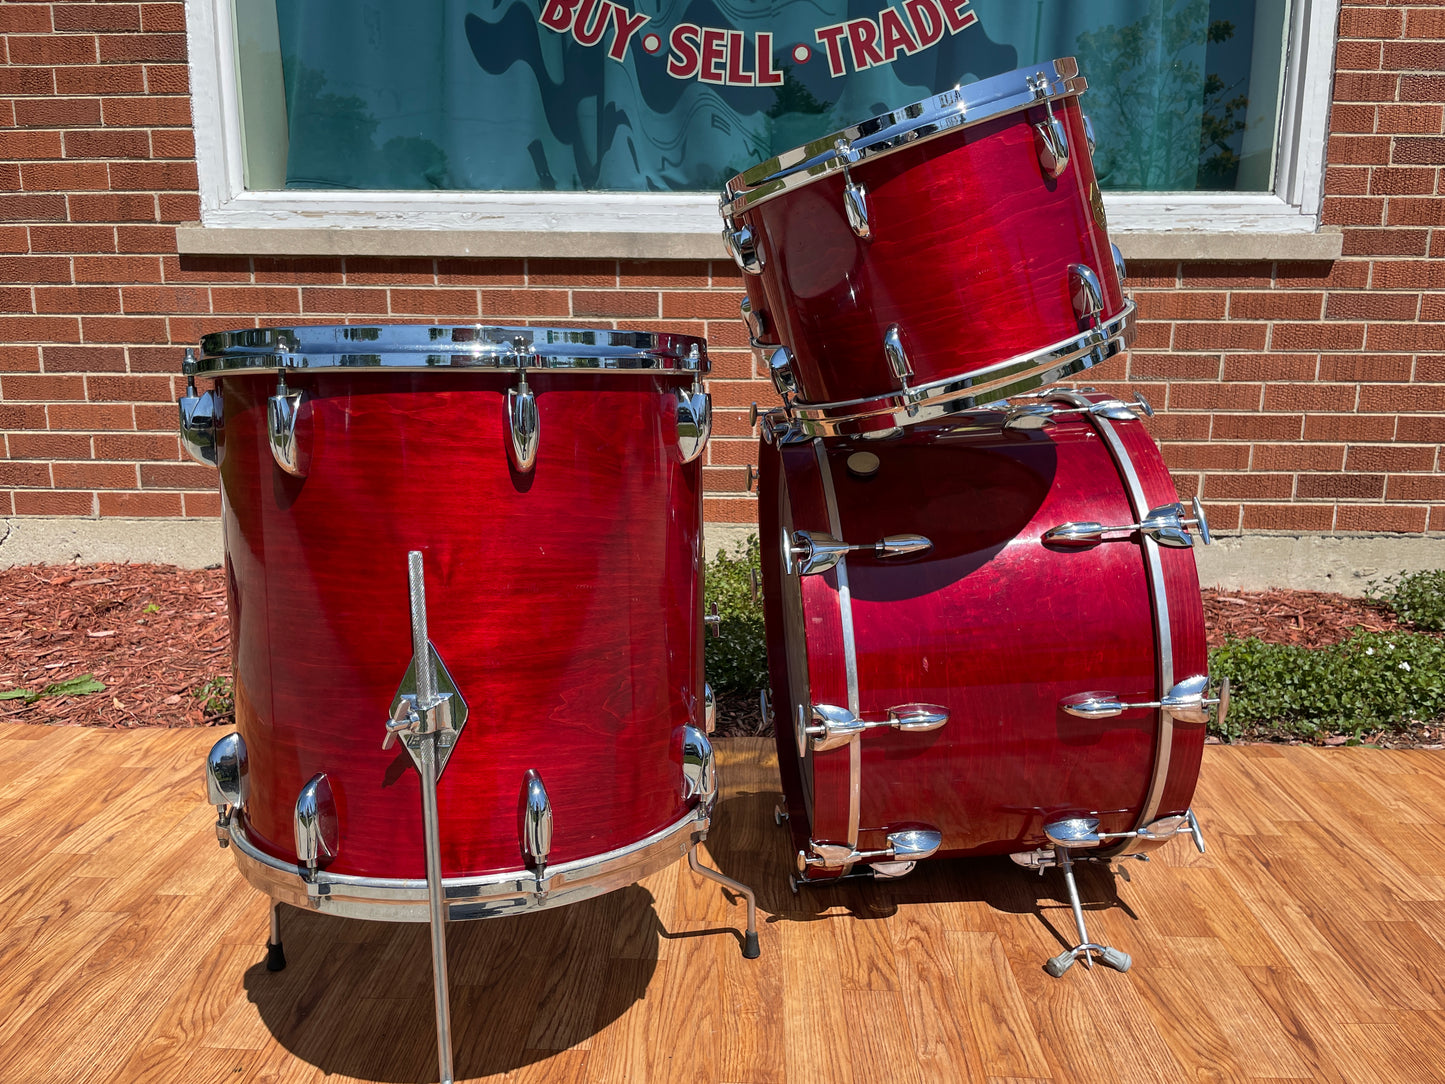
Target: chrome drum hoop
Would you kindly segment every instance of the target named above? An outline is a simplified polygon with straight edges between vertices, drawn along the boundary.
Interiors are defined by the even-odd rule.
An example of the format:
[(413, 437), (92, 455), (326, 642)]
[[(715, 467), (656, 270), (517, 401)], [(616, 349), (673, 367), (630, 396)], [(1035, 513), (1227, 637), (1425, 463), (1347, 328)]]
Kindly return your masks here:
[(1083, 93), (1088, 85), (1072, 57), (1063, 57), (960, 86), (863, 121), (784, 152), (731, 178), (724, 190), (719, 212), (725, 219), (740, 214), (768, 200), (863, 161), (962, 128)]
[(688, 374), (709, 372), (705, 339), (686, 335), (610, 329), (469, 325), (386, 324), (382, 325), (331, 325), (253, 328), (209, 334), (202, 338), (196, 374), (216, 376), (231, 372), (267, 372), (327, 369), (379, 369), (432, 372), (470, 369), (543, 371), (556, 369), (607, 372), (673, 371)]
[(798, 403), (783, 409), (783, 417), (774, 420), (772, 431), (785, 441), (822, 436), (853, 436), (925, 422), (956, 415), (996, 413), (1004, 408), (1003, 400), (1076, 375), (1129, 348), (1136, 334), (1136, 304), (1128, 298), (1117, 316), (1088, 331), (1028, 355), (1012, 358), (973, 372), (885, 396), (820, 404)]
[[(547, 866), (541, 888), (533, 871), (525, 869), (443, 879), (448, 921), (491, 918), (553, 908), (588, 899), (629, 885), (680, 860), (708, 830), (711, 816), (701, 801), (685, 817), (637, 843), (583, 859)], [(276, 858), (257, 849), (233, 814), (225, 827), (241, 874), (255, 888), (279, 902), (324, 913), (369, 920), (427, 923), (430, 918), (426, 879), (390, 879), (335, 875), (320, 871), (308, 880), (306, 868)]]

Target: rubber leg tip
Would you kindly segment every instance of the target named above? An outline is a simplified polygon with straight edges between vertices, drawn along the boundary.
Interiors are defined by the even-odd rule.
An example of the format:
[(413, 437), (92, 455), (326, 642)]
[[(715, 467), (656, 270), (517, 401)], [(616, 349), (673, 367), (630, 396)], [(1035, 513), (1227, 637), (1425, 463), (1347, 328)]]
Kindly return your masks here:
[(757, 931), (748, 931), (745, 935), (745, 940), (742, 952), (745, 959), (757, 959), (760, 955), (760, 947)]
[(1122, 973), (1128, 971), (1132, 964), (1132, 959), (1128, 954), (1120, 950), (1112, 948), (1107, 948), (1100, 954), (1099, 962)]
[(286, 968), (286, 960), (283, 945), (279, 943), (273, 944), (268, 942), (267, 946), (266, 969), (270, 972), (278, 972)]
[(1060, 977), (1075, 963), (1075, 958), (1071, 952), (1065, 952), (1045, 962), (1044, 969), (1049, 975), (1056, 978)]

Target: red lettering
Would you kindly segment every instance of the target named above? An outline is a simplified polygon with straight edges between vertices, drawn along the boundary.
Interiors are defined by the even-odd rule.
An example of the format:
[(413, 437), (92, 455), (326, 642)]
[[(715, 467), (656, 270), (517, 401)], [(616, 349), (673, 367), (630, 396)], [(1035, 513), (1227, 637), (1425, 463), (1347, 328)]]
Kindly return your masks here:
[(837, 77), (846, 73), (840, 41), (847, 28), (846, 23), (820, 28), (815, 31), (815, 39), (826, 48), (831, 76)]
[(700, 28), (693, 24), (682, 23), (677, 25), (672, 31), (669, 39), (670, 53), (667, 63), (667, 71), (670, 76), (681, 79), (692, 79), (698, 74), (699, 58), (698, 48)]
[(882, 42), (881, 51), (886, 61), (891, 62), (897, 59), (899, 53), (910, 54), (918, 51), (919, 46), (910, 34), (908, 26), (896, 9), (889, 7), (880, 12), (879, 22), (882, 33)]
[(719, 63), (725, 62), (726, 50), (727, 32), (721, 29), (708, 27), (703, 29), (701, 45), (701, 68), (697, 77), (704, 82), (722, 84), (726, 83), (726, 76), (718, 67)]
[(575, 9), (579, 0), (547, 0), (539, 20), (543, 25), (557, 32), (567, 32), (572, 24)]
[(596, 45), (601, 40), (609, 21), (610, 0), (579, 0), (579, 7), (576, 20), (572, 28), (572, 36), (581, 45), (590, 47)]
[(778, 85), (784, 83), (784, 75), (772, 67), (772, 33), (758, 32), (755, 35), (755, 61), (757, 85)]
[(941, 0), (940, 6), (950, 33), (955, 34), (976, 22), (976, 16), (971, 12), (964, 13), (962, 9), (968, 6), (970, 0)]
[(906, 0), (904, 8), (912, 25), (913, 32), (919, 49), (925, 49), (934, 44), (941, 38), (943, 31), (943, 23), (934, 0)]
[(753, 85), (752, 73), (744, 70), (742, 66), (743, 57), (744, 35), (739, 31), (728, 31), (727, 38), (726, 82), (730, 85)]
[(876, 49), (878, 33), (877, 25), (870, 19), (865, 18), (850, 21), (847, 26), (850, 50), (855, 69), (860, 71), (872, 66), (884, 63), (883, 57)]
[(612, 11), (614, 30), (614, 38), (608, 50), (608, 57), (621, 63), (625, 61), (630, 40), (645, 23), (650, 20), (649, 16), (640, 13), (630, 17), (627, 9), (613, 4)]

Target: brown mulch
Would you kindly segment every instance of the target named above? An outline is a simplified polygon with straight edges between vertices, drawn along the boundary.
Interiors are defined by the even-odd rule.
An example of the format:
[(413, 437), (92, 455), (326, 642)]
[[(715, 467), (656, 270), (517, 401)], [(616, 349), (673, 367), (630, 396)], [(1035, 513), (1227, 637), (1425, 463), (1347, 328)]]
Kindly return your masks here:
[(230, 723), (229, 701), (221, 704), (208, 695), (207, 684), (224, 678), (229, 688), (230, 654), (224, 578), (220, 569), (195, 571), (160, 565), (97, 564), (81, 566), (17, 566), (0, 571), (0, 693), (20, 689), (40, 694), (47, 687), (89, 675), (106, 686), (103, 691), (75, 696), (42, 695), (28, 704), (24, 699), (0, 700), (0, 720), (125, 728), (140, 726), (187, 727)]
[(1366, 599), (1320, 592), (1277, 589), (1262, 591), (1225, 591), (1206, 588), (1203, 592), (1208, 646), (1219, 647), (1229, 638), (1255, 637), (1268, 643), (1313, 647), (1326, 646), (1344, 640), (1355, 627), (1374, 632), (1388, 632), (1411, 628), (1398, 620), (1388, 608)]

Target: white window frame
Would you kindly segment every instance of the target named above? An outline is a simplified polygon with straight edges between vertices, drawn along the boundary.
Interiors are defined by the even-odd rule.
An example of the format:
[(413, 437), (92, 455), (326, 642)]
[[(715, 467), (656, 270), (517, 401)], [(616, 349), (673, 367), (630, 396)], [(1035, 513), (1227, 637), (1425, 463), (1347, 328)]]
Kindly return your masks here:
[[(549, 234), (715, 235), (720, 228), (716, 193), (405, 192), (245, 191), (243, 180), (241, 129), (230, 0), (186, 0), (193, 116), (203, 228), (297, 230), (347, 228)], [(1105, 203), (1113, 233), (1310, 233), (1319, 232), (1328, 121), (1332, 101), (1334, 57), (1340, 0), (1293, 0), (1274, 192), (1106, 193)]]

